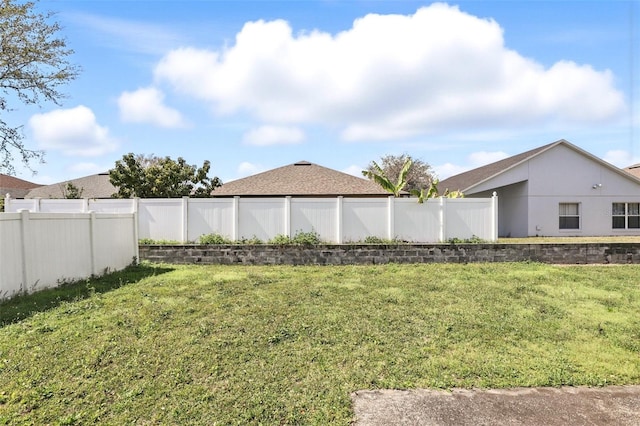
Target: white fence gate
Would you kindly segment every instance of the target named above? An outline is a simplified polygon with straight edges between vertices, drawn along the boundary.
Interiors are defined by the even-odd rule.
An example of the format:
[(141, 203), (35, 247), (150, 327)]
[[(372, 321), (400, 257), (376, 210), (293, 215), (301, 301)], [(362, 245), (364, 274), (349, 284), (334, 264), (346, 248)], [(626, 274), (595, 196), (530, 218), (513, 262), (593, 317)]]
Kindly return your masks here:
[(270, 198), (237, 197), (231, 198), (125, 199), (88, 199), (77, 200), (55, 199), (5, 199), (5, 208), (9, 213), (25, 209), (34, 212), (79, 212), (138, 213), (138, 238), (187, 242), (196, 241), (202, 235), (216, 233), (235, 241), (255, 237), (266, 242), (278, 235), (294, 236), (297, 231), (316, 231), (324, 242), (340, 243), (361, 241), (370, 236), (388, 239), (398, 239), (414, 242), (443, 242), (453, 238), (464, 239), (475, 237), (489, 241), (497, 241), (497, 195), (490, 198), (430, 199), (419, 205), (416, 198), (347, 198), (343, 197), (329, 198), (288, 197)]
[(57, 286), (61, 282), (81, 279), (126, 267), (139, 257), (135, 214), (81, 213), (31, 213), (25, 209), (18, 213), (0, 213), (0, 299), (7, 298), (19, 293), (30, 292)]

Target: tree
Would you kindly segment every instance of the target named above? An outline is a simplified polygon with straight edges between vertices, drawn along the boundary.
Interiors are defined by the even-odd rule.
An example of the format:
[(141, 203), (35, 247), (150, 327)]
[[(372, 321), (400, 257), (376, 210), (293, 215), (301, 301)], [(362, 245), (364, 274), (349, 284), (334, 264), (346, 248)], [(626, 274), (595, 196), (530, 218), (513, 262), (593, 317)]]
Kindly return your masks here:
[(464, 194), (460, 190), (451, 191), (447, 188), (443, 193), (440, 193), (438, 187), (439, 181), (436, 179), (431, 182), (431, 183), (428, 189), (424, 188), (417, 190), (411, 190), (410, 193), (418, 198), (418, 203), (422, 204), (427, 199), (442, 197), (449, 198), (464, 198)]
[(395, 180), (393, 180), (383, 168), (374, 161), (370, 164), (369, 169), (362, 172), (364, 176), (379, 184), (382, 188), (396, 196), (397, 198), (407, 183), (407, 175), (412, 165), (411, 159), (407, 159)]
[(66, 199), (81, 199), (83, 194), (84, 188), (79, 188), (71, 182), (67, 182), (61, 189), (62, 189), (63, 197)]
[(396, 156), (392, 155), (387, 155), (382, 157), (379, 164), (374, 161), (371, 162), (365, 171), (363, 171), (363, 175), (373, 180), (376, 180), (371, 176), (383, 174), (390, 182), (398, 182), (407, 163), (411, 164), (408, 171), (405, 173), (406, 183), (402, 189), (410, 192), (414, 190), (419, 190), (430, 187), (431, 183), (435, 180), (433, 171), (430, 165), (421, 160), (412, 158), (408, 153)]
[(20, 4), (13, 0), (0, 0), (0, 113), (4, 114), (0, 121), (0, 171), (5, 171), (9, 174), (15, 174), (14, 155), (18, 156), (23, 164), (31, 170), (31, 161), (43, 162), (44, 151), (28, 149), (23, 142), (22, 126), (13, 127), (5, 121), (5, 114), (15, 109), (9, 102), (18, 101), (26, 105), (39, 104), (43, 102), (52, 102), (58, 106), (64, 95), (59, 91), (60, 86), (74, 79), (79, 74), (79, 68), (69, 62), (68, 57), (74, 52), (67, 48), (65, 40), (58, 35), (61, 29), (57, 22), (50, 22), (53, 16), (52, 12), (40, 13), (35, 11), (35, 2), (30, 1)]
[(209, 178), (210, 164), (208, 160), (204, 162), (202, 167), (198, 168), (194, 165), (190, 165), (181, 157), (174, 161), (169, 157), (146, 156), (130, 153), (123, 156), (122, 160), (116, 161), (114, 169), (110, 170), (110, 182), (119, 190), (113, 197), (120, 198), (129, 198), (133, 197), (148, 198), (173, 198), (185, 196), (202, 197), (209, 197), (213, 189), (222, 184), (218, 177)]

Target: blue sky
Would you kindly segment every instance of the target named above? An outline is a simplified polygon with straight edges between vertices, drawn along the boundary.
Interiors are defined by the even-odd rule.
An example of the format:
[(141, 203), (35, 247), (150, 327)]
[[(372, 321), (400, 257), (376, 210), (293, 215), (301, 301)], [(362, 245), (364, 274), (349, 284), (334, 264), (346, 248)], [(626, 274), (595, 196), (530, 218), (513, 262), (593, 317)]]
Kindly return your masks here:
[(640, 3), (627, 1), (470, 1), (446, 3), (403, 1), (106, 1), (41, 1), (38, 8), (56, 11), (69, 46), (76, 51), (71, 60), (83, 69), (78, 79), (68, 85), (62, 106), (18, 107), (10, 119), (25, 124), (26, 146), (46, 151), (46, 164), (35, 165), (38, 175), (19, 169), (18, 177), (40, 183), (53, 183), (108, 170), (126, 152), (185, 158), (190, 164), (212, 163), (212, 173), (224, 182), (302, 160), (358, 175), (369, 162), (387, 154), (409, 154), (430, 164), (440, 179), (562, 138), (622, 168), (640, 161)]

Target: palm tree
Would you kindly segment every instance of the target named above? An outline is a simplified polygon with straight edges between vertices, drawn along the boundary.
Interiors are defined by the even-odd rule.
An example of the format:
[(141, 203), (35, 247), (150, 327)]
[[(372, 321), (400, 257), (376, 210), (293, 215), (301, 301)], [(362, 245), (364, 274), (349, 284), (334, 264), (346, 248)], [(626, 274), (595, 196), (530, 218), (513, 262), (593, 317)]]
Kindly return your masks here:
[(368, 178), (379, 184), (382, 188), (391, 193), (397, 198), (407, 183), (407, 175), (412, 165), (411, 159), (407, 159), (399, 175), (396, 183), (393, 183), (382, 168), (374, 161), (372, 160), (373, 170), (366, 170), (362, 171), (363, 175)]

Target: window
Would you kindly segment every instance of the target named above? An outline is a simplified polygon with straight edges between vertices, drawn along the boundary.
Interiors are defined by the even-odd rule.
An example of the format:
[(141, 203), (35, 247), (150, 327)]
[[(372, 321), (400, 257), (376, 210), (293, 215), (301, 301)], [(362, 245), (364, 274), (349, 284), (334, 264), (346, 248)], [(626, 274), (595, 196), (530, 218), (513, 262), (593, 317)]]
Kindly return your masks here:
[(580, 227), (579, 203), (559, 203), (559, 229), (579, 229)]
[(640, 203), (612, 203), (612, 229), (640, 229)]

